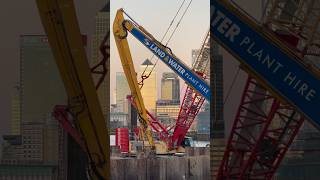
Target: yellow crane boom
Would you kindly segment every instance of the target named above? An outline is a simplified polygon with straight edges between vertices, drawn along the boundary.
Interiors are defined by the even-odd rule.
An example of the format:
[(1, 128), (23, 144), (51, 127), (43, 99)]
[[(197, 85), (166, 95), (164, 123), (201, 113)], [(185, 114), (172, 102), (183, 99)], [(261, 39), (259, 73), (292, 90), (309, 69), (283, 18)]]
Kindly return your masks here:
[[(136, 23), (129, 15), (125, 13), (123, 9), (119, 9), (116, 14), (113, 26), (113, 31), (117, 47), (123, 68), (133, 97), (134, 103), (136, 105), (139, 115), (143, 125), (146, 130), (148, 140), (150, 145), (155, 146), (152, 138), (151, 131), (152, 124), (155, 120), (150, 121), (147, 117), (147, 113), (140, 90), (135, 71), (127, 39), (128, 32), (132, 35), (144, 45), (148, 49), (163, 62), (174, 72), (179, 76), (194, 90), (195, 94), (205, 98), (203, 98), (202, 103), (206, 98), (209, 102), (211, 93), (209, 84), (205, 81), (201, 75), (202, 73), (194, 71), (195, 70), (191, 69), (185, 64), (176, 56), (172, 52), (170, 48), (165, 46), (155, 38), (146, 30), (141, 26)], [(188, 128), (183, 127), (185, 132), (178, 135), (185, 134)], [(130, 19), (124, 19), (124, 14), (129, 18)], [(163, 128), (160, 132), (165, 133)], [(159, 132), (158, 129), (154, 131)]]
[(87, 60), (75, 11), (73, 0), (36, 0), (37, 4), (43, 26), (48, 37), (49, 43), (51, 48), (68, 96), (68, 106), (70, 111), (74, 118), (74, 122), (80, 133), (84, 142), (90, 165), (91, 175), (91, 179), (102, 179), (106, 180), (110, 179), (109, 162), (109, 142), (108, 131), (99, 102), (94, 83), (90, 72), (90, 68)]
[[(128, 83), (138, 112), (140, 121), (142, 124), (148, 140), (150, 145), (154, 148), (154, 143), (152, 135), (150, 126), (150, 122), (148, 118), (146, 109), (143, 100), (140, 89), (138, 84), (137, 77), (129, 47), (128, 42), (126, 38), (128, 32), (126, 31), (128, 30), (123, 27), (125, 21), (124, 18), (123, 13), (123, 9), (119, 9), (116, 14), (116, 15), (113, 26), (113, 31), (115, 39), (115, 40), (121, 61), (124, 72)], [(130, 27), (130, 24), (128, 24), (130, 29), (132, 26)]]

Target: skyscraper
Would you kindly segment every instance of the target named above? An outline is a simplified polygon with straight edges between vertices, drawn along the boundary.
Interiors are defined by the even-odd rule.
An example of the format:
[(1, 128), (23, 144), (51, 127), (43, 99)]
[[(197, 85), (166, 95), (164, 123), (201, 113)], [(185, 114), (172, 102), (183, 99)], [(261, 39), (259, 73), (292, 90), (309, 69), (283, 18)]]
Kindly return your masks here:
[(210, 104), (210, 117), (211, 121), (210, 122), (210, 158), (212, 170), (212, 176), (216, 176), (220, 163), (223, 157), (225, 146), (225, 137), (224, 133), (225, 127), (223, 109), (223, 56), (219, 52), (219, 46), (211, 38), (210, 45), (210, 52), (211, 50), (210, 57), (210, 68), (211, 66), (210, 73), (210, 81), (211, 87), (212, 96), (214, 97)]
[[(109, 2), (96, 14), (95, 19), (95, 34), (93, 35), (92, 50), (92, 56), (91, 67), (95, 65), (102, 60), (102, 56), (99, 49), (101, 43), (106, 35), (109, 31), (109, 22), (110, 6), (110, 2)], [(109, 118), (108, 114), (110, 110), (109, 104), (110, 98), (109, 91), (110, 83), (109, 76), (110, 78), (109, 67), (109, 61), (107, 61), (107, 73), (105, 78), (101, 85), (97, 91), (99, 100), (101, 105), (103, 114), (106, 119), (110, 119)], [(95, 83), (96, 81), (97, 83), (99, 76), (94, 76)]]
[[(196, 123), (197, 129), (197, 134), (202, 134), (209, 135), (210, 133), (210, 126), (208, 126), (210, 123), (210, 104), (207, 102), (206, 101), (203, 105), (203, 110), (199, 112), (196, 118), (197, 118), (197, 125)], [(204, 140), (206, 140), (206, 141), (210, 138)]]
[(161, 99), (156, 102), (156, 116), (161, 122), (165, 124), (170, 125), (175, 122), (179, 114), (180, 110), (180, 100), (165, 100)]
[(122, 72), (116, 72), (116, 102), (118, 109), (119, 107), (120, 112), (123, 112), (128, 113), (128, 102), (126, 98), (127, 96), (131, 94), (129, 86), (126, 78), (124, 73)]
[(67, 99), (64, 87), (60, 77), (59, 72), (52, 55), (46, 36), (38, 35), (22, 35), (20, 38), (21, 70), (20, 76), (21, 98), (21, 116), (22, 124), (38, 123), (42, 124), (45, 120), (48, 113), (52, 112), (55, 105), (60, 104), (66, 104)]
[[(51, 116), (54, 106), (60, 104), (66, 104), (67, 99), (64, 87), (62, 82), (50, 48), (46, 36), (38, 35), (24, 35), (20, 37), (21, 55), (21, 85), (20, 83), (21, 91), (21, 121), (23, 152), (23, 157), (25, 161), (44, 162), (48, 159), (55, 159), (56, 164), (59, 158), (47, 157), (47, 156), (52, 155), (56, 157), (59, 155), (57, 150), (56, 154), (48, 153), (47, 150), (51, 151), (55, 149), (58, 150), (58, 135), (50, 135), (47, 133), (58, 131), (57, 121), (54, 120)], [(46, 126), (54, 123), (54, 131), (46, 132)], [(45, 146), (50, 145), (45, 142), (51, 142), (50, 148)], [(48, 121), (52, 121), (49, 124)]]
[(155, 70), (152, 71), (154, 64), (148, 59), (146, 59), (141, 65), (140, 73), (139, 74), (138, 79), (142, 79), (140, 78), (142, 74), (147, 75), (151, 74), (150, 75), (147, 79), (144, 80), (143, 86), (141, 89), (141, 91), (145, 106), (150, 112), (155, 112), (156, 107), (157, 93), (156, 78), (156, 74)]
[(167, 72), (163, 73), (161, 81), (161, 99), (164, 100), (180, 100), (180, 84), (179, 79), (177, 74), (173, 72)]
[(21, 86), (17, 85), (14, 87), (14, 91), (11, 98), (11, 135), (20, 135), (21, 133), (21, 120), (20, 116), (21, 114), (20, 109), (21, 111), (20, 104), (20, 87)]

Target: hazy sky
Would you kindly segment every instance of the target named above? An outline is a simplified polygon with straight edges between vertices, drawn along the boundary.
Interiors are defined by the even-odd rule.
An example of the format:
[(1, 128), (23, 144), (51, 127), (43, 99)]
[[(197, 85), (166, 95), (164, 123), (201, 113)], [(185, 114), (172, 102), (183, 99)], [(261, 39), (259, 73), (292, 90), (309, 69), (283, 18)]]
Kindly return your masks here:
[[(9, 132), (10, 110), (10, 99), (15, 83), (19, 81), (19, 35), (24, 34), (43, 34), (42, 28), (34, 0), (30, 1), (11, 0), (2, 2), (0, 8), (0, 22), (2, 23), (0, 31), (0, 37), (1, 41), (0, 46), (0, 97), (1, 101), (0, 106), (0, 135)], [(138, 22), (157, 38), (161, 38), (178, 8), (183, 0), (171, 1), (173, 0), (163, 0), (159, 1), (155, 0), (112, 0), (111, 7), (111, 26), (116, 9), (122, 7)], [(191, 50), (199, 48), (206, 33), (209, 27), (209, 0), (197, 0), (192, 2), (191, 6), (177, 31), (169, 45), (177, 56), (190, 65), (191, 57)], [(74, 0), (77, 5), (78, 16), (82, 33), (88, 34), (90, 39), (94, 29), (94, 15), (104, 4), (105, 0)], [(227, 125), (230, 125), (230, 121), (234, 119), (234, 113), (238, 107), (240, 95), (243, 90), (243, 85), (246, 77), (245, 73), (241, 73), (225, 106), (225, 117)], [(224, 57), (224, 89), (226, 93), (237, 68), (238, 62), (226, 52), (222, 50)], [(130, 39), (130, 45), (134, 59), (137, 65), (147, 58), (151, 57), (151, 53), (134, 39)], [(246, 5), (245, 8), (249, 13), (258, 18), (261, 12), (260, 1), (242, 0), (238, 0), (239, 4)], [(122, 71), (119, 61), (117, 51), (111, 45), (111, 73), (113, 74), (117, 71)], [(162, 62), (158, 63), (157, 71), (164, 71), (165, 67)], [(114, 40), (111, 34), (111, 44), (114, 44)], [(110, 91), (115, 89), (114, 83)], [(158, 74), (159, 79), (162, 74)], [(112, 83), (115, 78), (111, 78)]]
[[(117, 9), (122, 7), (128, 12), (130, 16), (151, 33), (158, 39), (162, 39), (161, 38), (183, 0), (179, 0), (175, 1), (169, 0), (156, 1), (144, 0), (135, 1), (131, 0), (111, 0), (111, 26)], [(178, 57), (189, 65), (191, 62), (191, 50), (200, 48), (202, 42), (209, 27), (210, 1), (208, 0), (198, 0), (192, 2), (190, 8), (173, 38), (168, 45)], [(226, 124), (226, 134), (229, 134), (229, 130), (236, 113), (247, 75), (242, 70), (238, 75), (237, 80), (232, 89), (224, 108), (224, 116)], [(224, 97), (225, 98), (239, 65), (238, 61), (234, 59), (231, 55), (221, 48), (220, 48), (224, 58)], [(151, 53), (135, 39), (129, 35), (129, 43), (137, 71), (140, 69), (139, 65), (144, 60), (151, 57)], [(115, 88), (115, 72), (122, 70), (118, 56), (118, 52), (115, 48), (114, 40), (111, 36), (111, 93)], [(261, 0), (257, 1), (245, 0), (236, 0), (237, 3), (254, 18), (259, 19), (261, 15)], [(159, 62), (156, 69), (158, 73), (158, 88), (159, 90), (161, 73), (165, 71), (169, 70), (164, 63)], [(185, 90), (181, 88), (181, 93)], [(190, 1), (186, 0), (186, 4)]]
[[(137, 1), (129, 0), (111, 0), (111, 12), (110, 17), (112, 26), (115, 15), (117, 9), (122, 8), (136, 21), (148, 31), (157, 39), (160, 41), (181, 4), (182, 4), (183, 0), (178, 0), (174, 1), (170, 0), (153, 1), (147, 0), (141, 0)], [(192, 2), (182, 21), (168, 45), (172, 49), (173, 53), (183, 61), (190, 66), (191, 64), (191, 50), (200, 48), (207, 31), (209, 30), (209, 23), (210, 19), (209, 15), (210, 11), (210, 7), (209, 0), (197, 0)], [(136, 72), (140, 70), (140, 65), (145, 59), (152, 57), (152, 53), (146, 48), (136, 39), (131, 35), (129, 35), (129, 44), (135, 65)], [(118, 53), (115, 44), (113, 36), (111, 38), (111, 97), (114, 101), (112, 90), (115, 90), (115, 72), (123, 72)], [(158, 95), (160, 96), (160, 80), (163, 72), (171, 71), (160, 59), (155, 69), (157, 72)], [(182, 15), (190, 0), (186, 0), (167, 37), (164, 42), (167, 40)], [(152, 61), (155, 62), (156, 58)]]

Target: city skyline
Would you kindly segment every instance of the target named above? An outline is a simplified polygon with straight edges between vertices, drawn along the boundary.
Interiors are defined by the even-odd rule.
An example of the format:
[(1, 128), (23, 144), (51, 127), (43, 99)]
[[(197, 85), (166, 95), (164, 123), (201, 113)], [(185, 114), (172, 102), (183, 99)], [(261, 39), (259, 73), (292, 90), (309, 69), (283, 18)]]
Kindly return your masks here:
[[(4, 26), (1, 27), (1, 32), (0, 36), (2, 43), (0, 43), (0, 50), (2, 58), (0, 62), (0, 73), (1, 77), (0, 92), (0, 98), (2, 101), (0, 111), (1, 116), (0, 121), (1, 124), (0, 129), (0, 134), (10, 134), (11, 108), (11, 95), (15, 85), (20, 81), (19, 56), (19, 39), (21, 34), (30, 34), (45, 35), (43, 29), (38, 12), (35, 1), (19, 1), (19, 7), (16, 1), (5, 1), (0, 8), (0, 22), (6, 22)], [(93, 0), (89, 1), (83, 0), (78, 0), (75, 4), (80, 27), (83, 34), (87, 34), (90, 40), (95, 29), (94, 26), (94, 18), (97, 12), (105, 5), (106, 1), (102, 0)], [(88, 40), (88, 49), (87, 53), (90, 57), (91, 42)], [(11, 13), (13, 12), (19, 12), (17, 13)]]
[(128, 113), (128, 109), (127, 104), (128, 106), (127, 95), (131, 95), (128, 83), (125, 76), (124, 72), (116, 72), (116, 92), (115, 90), (116, 96), (116, 104), (118, 107), (120, 111)]
[[(102, 55), (100, 51), (100, 45), (101, 43), (105, 37), (109, 30), (109, 23), (110, 7), (109, 9), (110, 4), (106, 4), (96, 13), (95, 20), (95, 31), (92, 37), (91, 59), (88, 60), (91, 68), (92, 67), (93, 67), (99, 63), (102, 59)], [(105, 119), (109, 119), (108, 115), (107, 115), (110, 110), (110, 99), (108, 91), (110, 87), (110, 81), (106, 80), (109, 74), (109, 71), (107, 71), (105, 79), (102, 82), (97, 90), (97, 93), (101, 108), (102, 108), (102, 112), (105, 118)], [(92, 74), (95, 84), (97, 84), (101, 76), (100, 74)]]
[[(0, 20), (2, 24), (0, 50), (1, 55), (0, 68), (0, 97), (2, 101), (0, 108), (0, 180), (31, 180), (143, 179), (277, 179), (281, 180), (310, 179), (320, 179), (320, 123), (317, 119), (320, 85), (318, 73), (320, 66), (320, 21), (320, 0), (301, 1), (291, 0), (276, 1), (268, 0), (253, 1), (245, 0), (152, 1), (148, 0), (133, 1), (129, 0), (38, 0), (31, 1), (7, 1), (0, 8)], [(141, 96), (138, 101), (134, 92), (132, 105), (126, 97), (131, 92), (121, 64), (131, 56), (121, 56), (128, 51), (127, 43), (121, 44), (124, 38), (128, 40), (135, 71), (125, 75), (137, 78), (139, 85), (129, 82)], [(141, 31), (130, 30), (130, 23), (117, 21), (117, 25), (129, 31), (124, 35), (116, 37), (122, 60), (115, 45), (112, 26), (115, 14), (118, 8), (124, 8), (125, 19), (130, 19)], [(211, 87), (205, 87), (199, 79), (192, 77), (184, 65), (188, 67)], [(200, 84), (199, 89), (211, 90), (208, 98), (195, 87)], [(162, 53), (161, 46), (155, 47), (160, 40), (169, 54)], [(188, 86), (179, 75), (191, 81)], [(275, 62), (281, 68), (272, 71)], [(152, 52), (163, 58), (159, 62)], [(132, 37), (131, 32), (140, 40)], [(78, 11), (75, 19), (74, 10)], [(177, 14), (175, 21), (170, 21)], [(132, 70), (131, 61), (128, 68)], [(182, 64), (173, 59), (181, 60)], [(169, 67), (175, 68), (174, 73)]]
[[(192, 49), (199, 49), (206, 34), (209, 28), (209, 18), (210, 8), (208, 0), (202, 0), (191, 3), (190, 7), (186, 13), (180, 24), (168, 45), (172, 50), (174, 54), (190, 67), (191, 67), (191, 55)], [(111, 29), (112, 31), (112, 25), (115, 15), (117, 9), (122, 8), (142, 26), (153, 35), (159, 41), (165, 32), (182, 2), (183, 1), (175, 1), (173, 2), (169, 0), (159, 1), (153, 1), (143, 0), (140, 2), (141, 6), (137, 7), (135, 2), (128, 0), (119, 1), (111, 0), (111, 8), (110, 13)], [(139, 65), (146, 59), (150, 59), (155, 65), (156, 57), (152, 58), (152, 53), (143, 46), (140, 42), (129, 35), (128, 38), (130, 48), (135, 66), (135, 70), (139, 72)], [(113, 34), (111, 35), (110, 42), (110, 63), (112, 68), (110, 73), (110, 80), (111, 84), (110, 87), (111, 93), (115, 88), (115, 72), (123, 71), (120, 62), (118, 51), (115, 46)], [(160, 59), (155, 68), (157, 72), (157, 87), (160, 87), (162, 72), (172, 72)], [(164, 42), (167, 40), (186, 7), (189, 2), (186, 2), (175, 21)], [(185, 87), (183, 79), (180, 81), (181, 87), (180, 89), (182, 93)], [(158, 88), (157, 98), (161, 96), (161, 90)], [(111, 102), (114, 102), (112, 94), (111, 95)]]
[(147, 76), (149, 77), (145, 79), (140, 83), (142, 83), (141, 94), (144, 102), (144, 106), (151, 112), (155, 112), (156, 106), (157, 96), (158, 92), (157, 81), (157, 70), (154, 69), (154, 64), (148, 59), (146, 59), (140, 66), (138, 74), (138, 77)]
[[(53, 57), (51, 49), (46, 35), (33, 34), (19, 35), (20, 65), (19, 69), (20, 73), (19, 84), (15, 88), (19, 87), (18, 98), (12, 97), (12, 115), (11, 122), (12, 126), (19, 126), (11, 128), (10, 135), (1, 136), (7, 144), (5, 148), (0, 150), (5, 153), (4, 159), (0, 159), (2, 164), (19, 165), (32, 163), (44, 166), (48, 164), (55, 166), (56, 170), (53, 175), (59, 179), (64, 179), (67, 165), (66, 156), (68, 150), (69, 152), (70, 143), (67, 139), (67, 133), (59, 127), (58, 123), (52, 113), (55, 105), (67, 105), (67, 97), (64, 86), (62, 82), (56, 62)], [(95, 18), (104, 22), (95, 21), (99, 25), (93, 39), (93, 52), (98, 51), (97, 44), (99, 45), (101, 37), (97, 37), (108, 30), (105, 25), (104, 28), (99, 27), (109, 23), (108, 16), (104, 10), (108, 10), (109, 8), (100, 7), (100, 11)], [(82, 38), (85, 50), (90, 51), (86, 48), (88, 40), (84, 34)], [(21, 134), (15, 135), (17, 127), (21, 129)], [(98, 58), (93, 54), (93, 61)], [(106, 100), (108, 105), (109, 98), (101, 98)], [(16, 123), (16, 119), (21, 122)], [(92, 63), (90, 58), (89, 63)], [(15, 140), (19, 141), (18, 144)]]
[(47, 37), (44, 35), (22, 35), (20, 38), (20, 65), (21, 75), (20, 82), (18, 86), (18, 98), (13, 101), (13, 112), (12, 127), (10, 135), (3, 136), (6, 143), (6, 149), (3, 149), (4, 157), (0, 160), (5, 164), (15, 164), (19, 165), (31, 163), (40, 165), (47, 165), (49, 164), (58, 169), (55, 173), (56, 177), (63, 178), (64, 176), (62, 172), (66, 161), (62, 158), (65, 153), (61, 148), (65, 139), (64, 133), (60, 128), (57, 122), (52, 115), (52, 111), (55, 105), (67, 103), (67, 96), (60, 78), (58, 69), (49, 46)]
[(162, 73), (161, 84), (161, 99), (166, 100), (178, 100), (180, 103), (180, 81), (177, 74), (173, 72), (164, 72)]

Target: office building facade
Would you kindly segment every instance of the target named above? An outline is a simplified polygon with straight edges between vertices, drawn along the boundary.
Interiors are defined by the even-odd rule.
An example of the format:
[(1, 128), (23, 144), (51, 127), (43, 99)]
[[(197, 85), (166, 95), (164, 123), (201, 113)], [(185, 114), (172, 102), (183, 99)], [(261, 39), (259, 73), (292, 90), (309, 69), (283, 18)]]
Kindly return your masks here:
[(147, 75), (151, 74), (150, 75), (147, 79), (144, 80), (143, 87), (141, 88), (141, 92), (144, 102), (145, 107), (151, 112), (154, 113), (156, 108), (157, 94), (157, 79), (155, 70), (153, 68), (154, 64), (148, 59), (146, 59), (141, 65), (139, 74), (138, 79), (139, 80), (142, 74)]
[(173, 72), (166, 72), (162, 74), (161, 85), (161, 100), (180, 100), (180, 82), (177, 74)]
[(175, 123), (175, 122), (178, 117), (180, 109), (180, 101), (178, 100), (158, 100), (156, 103), (156, 116), (159, 120), (165, 124), (169, 125), (170, 124)]
[[(66, 104), (67, 98), (63, 84), (60, 77), (58, 69), (49, 46), (47, 37), (42, 35), (24, 35), (20, 37), (21, 71), (20, 83), (21, 91), (21, 126), (22, 132), (24, 160), (34, 162), (45, 162), (46, 160), (45, 156), (52, 154), (45, 150), (56, 150), (54, 161), (56, 164), (58, 160), (58, 135), (53, 133), (58, 131), (58, 124), (51, 114), (55, 105)], [(51, 142), (54, 147), (46, 148), (45, 142)], [(52, 128), (55, 130), (45, 131)]]
[[(95, 32), (93, 36), (92, 44), (91, 63), (90, 62), (91, 66), (92, 67), (100, 62), (103, 58), (99, 48), (100, 48), (100, 45), (105, 37), (109, 31), (110, 8), (110, 4), (109, 2), (96, 14), (95, 19)], [(109, 71), (110, 64), (108, 60), (106, 65), (107, 69), (107, 72), (106, 76), (104, 80), (97, 91), (99, 100), (102, 110), (103, 114), (106, 119), (108, 119), (107, 122), (109, 121), (109, 114), (108, 114), (110, 110), (110, 92), (109, 94), (110, 82), (109, 78), (110, 76), (110, 69)], [(95, 83), (97, 83), (100, 77), (100, 75), (93, 75)], [(110, 41), (107, 41), (108, 46), (109, 45)]]
[(20, 97), (20, 87), (18, 83), (14, 88), (13, 94), (11, 96), (11, 130), (10, 134), (13, 135), (20, 135), (21, 133), (21, 113), (20, 102), (21, 104)]
[(119, 109), (120, 112), (123, 112), (128, 113), (128, 103), (129, 103), (127, 99), (127, 95), (130, 95), (131, 93), (127, 80), (124, 73), (122, 72), (116, 72), (116, 104)]

